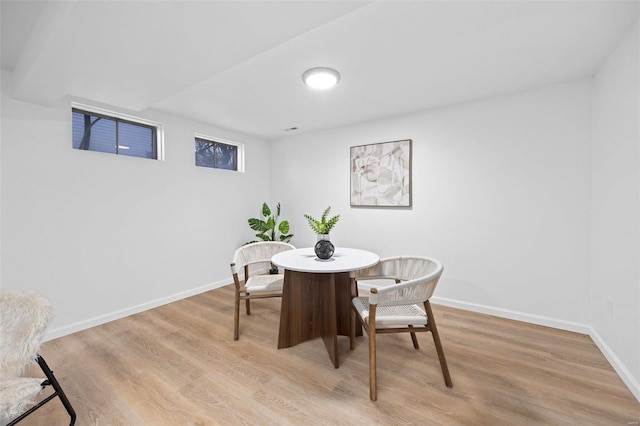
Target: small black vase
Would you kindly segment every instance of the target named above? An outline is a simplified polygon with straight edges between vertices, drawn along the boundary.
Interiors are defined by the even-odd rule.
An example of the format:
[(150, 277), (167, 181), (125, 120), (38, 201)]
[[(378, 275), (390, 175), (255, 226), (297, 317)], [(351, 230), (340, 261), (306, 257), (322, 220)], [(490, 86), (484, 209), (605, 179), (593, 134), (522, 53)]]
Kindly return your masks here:
[(316, 255), (319, 259), (326, 260), (332, 257), (334, 253), (335, 249), (334, 245), (329, 240), (321, 239), (315, 244), (314, 249)]

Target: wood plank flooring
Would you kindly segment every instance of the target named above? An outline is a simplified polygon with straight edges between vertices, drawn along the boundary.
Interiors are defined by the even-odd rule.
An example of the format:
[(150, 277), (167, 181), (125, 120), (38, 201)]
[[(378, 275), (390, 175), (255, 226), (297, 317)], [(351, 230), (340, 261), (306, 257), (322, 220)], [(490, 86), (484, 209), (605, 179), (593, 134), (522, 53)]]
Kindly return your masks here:
[[(418, 334), (421, 350), (414, 350), (408, 335), (383, 335), (378, 339), (378, 402), (369, 401), (367, 337), (358, 337), (356, 351), (350, 352), (348, 337), (339, 337), (340, 369), (333, 367), (320, 338), (286, 349), (277, 350), (280, 299), (253, 300), (251, 317), (240, 313), (240, 341), (233, 341), (233, 291), (231, 285), (45, 343), (41, 351), (61, 383), (78, 415), (77, 425), (253, 425), (379, 424), (398, 425), (639, 425), (640, 405), (588, 336), (508, 320), (437, 305), (433, 305), (454, 386), (446, 389), (430, 333)], [(68, 425), (68, 416), (57, 399), (26, 419), (21, 425)]]

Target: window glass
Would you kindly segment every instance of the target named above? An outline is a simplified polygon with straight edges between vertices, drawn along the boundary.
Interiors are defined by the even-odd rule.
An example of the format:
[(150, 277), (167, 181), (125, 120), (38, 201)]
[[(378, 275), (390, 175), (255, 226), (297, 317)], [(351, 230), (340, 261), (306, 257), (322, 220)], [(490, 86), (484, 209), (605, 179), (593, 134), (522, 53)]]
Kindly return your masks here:
[(118, 135), (119, 139), (118, 148), (118, 153), (124, 155), (148, 158), (156, 158), (155, 149), (155, 133), (151, 127), (137, 125), (125, 122), (119, 123)]
[(214, 143), (210, 142), (200, 139), (196, 138), (195, 143), (195, 162), (196, 166), (207, 167), (214, 167), (213, 153), (214, 147)]
[(83, 150), (95, 151), (136, 157), (158, 159), (157, 128), (148, 124), (137, 123), (119, 118), (73, 108), (72, 112), (73, 148)]
[(196, 166), (224, 169), (238, 171), (238, 146), (221, 142), (199, 138), (195, 138), (195, 162)]
[(215, 156), (214, 167), (223, 169), (232, 170), (237, 170), (237, 147), (220, 143), (216, 143), (215, 148)]
[(116, 122), (108, 118), (95, 116), (74, 111), (73, 114), (73, 147), (77, 149), (87, 150), (111, 153), (116, 153)]

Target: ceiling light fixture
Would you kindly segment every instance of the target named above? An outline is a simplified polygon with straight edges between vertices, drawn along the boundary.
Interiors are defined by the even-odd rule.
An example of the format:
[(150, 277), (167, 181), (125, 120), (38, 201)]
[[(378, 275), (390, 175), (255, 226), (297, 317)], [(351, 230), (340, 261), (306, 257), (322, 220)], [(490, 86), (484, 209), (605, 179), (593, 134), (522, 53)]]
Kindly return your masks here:
[(303, 73), (302, 78), (305, 84), (311, 88), (321, 90), (328, 89), (336, 85), (340, 79), (340, 74), (335, 69), (324, 67), (318, 67), (307, 70)]

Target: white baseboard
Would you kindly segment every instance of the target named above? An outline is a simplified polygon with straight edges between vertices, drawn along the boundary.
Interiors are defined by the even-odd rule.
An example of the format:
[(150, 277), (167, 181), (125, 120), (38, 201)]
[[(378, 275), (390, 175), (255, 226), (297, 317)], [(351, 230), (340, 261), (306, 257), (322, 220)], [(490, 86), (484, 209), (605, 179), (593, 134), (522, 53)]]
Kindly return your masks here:
[(633, 377), (629, 371), (596, 331), (591, 328), (589, 335), (595, 343), (619, 376), (630, 390), (638, 401), (640, 402), (640, 383)]
[(549, 327), (578, 333), (588, 335), (590, 334), (590, 328), (588, 325), (536, 315), (528, 314), (520, 312), (460, 301), (433, 296), (430, 300), (434, 303), (466, 310), (495, 316)]
[(61, 327), (49, 330), (44, 337), (44, 341), (50, 340), (64, 336), (106, 323), (173, 302), (224, 286), (230, 284), (229, 280), (224, 280), (205, 285), (192, 289), (148, 302), (133, 306), (117, 311), (85, 320)]

